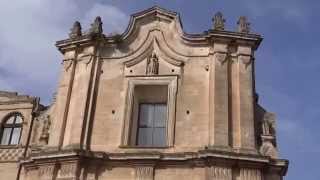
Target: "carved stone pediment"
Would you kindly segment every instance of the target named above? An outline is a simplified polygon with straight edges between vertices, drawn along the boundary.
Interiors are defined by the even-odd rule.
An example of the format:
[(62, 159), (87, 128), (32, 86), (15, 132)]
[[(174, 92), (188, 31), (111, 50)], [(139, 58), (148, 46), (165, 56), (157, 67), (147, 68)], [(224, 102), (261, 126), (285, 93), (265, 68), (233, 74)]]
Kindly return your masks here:
[(167, 75), (165, 76), (172, 75), (181, 75), (183, 66), (186, 59), (181, 57), (180, 56), (168, 51), (160, 41), (156, 37), (150, 42), (148, 47), (146, 47), (144, 51), (137, 55), (133, 55), (132, 57), (124, 62), (124, 72), (125, 76), (160, 76)]

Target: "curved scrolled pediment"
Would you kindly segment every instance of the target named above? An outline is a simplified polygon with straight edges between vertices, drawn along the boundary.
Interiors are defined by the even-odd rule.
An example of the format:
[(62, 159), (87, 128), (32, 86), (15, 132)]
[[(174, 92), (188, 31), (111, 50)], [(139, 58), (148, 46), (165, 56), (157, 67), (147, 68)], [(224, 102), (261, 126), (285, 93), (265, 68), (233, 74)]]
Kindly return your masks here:
[(105, 47), (101, 54), (104, 59), (122, 59), (136, 55), (141, 54), (141, 51), (146, 51), (152, 41), (156, 38), (161, 48), (171, 49), (169, 50), (176, 54), (185, 57), (195, 57), (208, 56), (209, 52), (209, 45), (207, 39), (203, 36), (189, 35), (183, 32), (180, 18), (178, 14), (158, 7), (154, 7), (147, 10), (132, 15), (129, 25), (125, 32), (121, 35), (116, 36), (118, 40), (114, 40), (115, 44), (110, 44), (106, 43)]

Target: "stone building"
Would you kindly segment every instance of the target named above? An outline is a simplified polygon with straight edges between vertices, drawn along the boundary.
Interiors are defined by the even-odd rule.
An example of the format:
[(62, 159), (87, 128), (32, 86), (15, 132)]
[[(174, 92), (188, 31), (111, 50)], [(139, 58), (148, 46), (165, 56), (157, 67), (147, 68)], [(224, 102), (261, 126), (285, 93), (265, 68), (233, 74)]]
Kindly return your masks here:
[(224, 26), (225, 20), (220, 12), (213, 17), (212, 29), (200, 34), (188, 34), (184, 32), (178, 14), (158, 7), (153, 7), (144, 11), (132, 15), (128, 28), (123, 34), (108, 36), (103, 34), (101, 17), (97, 17), (88, 31), (83, 31), (79, 22), (75, 22), (67, 39), (57, 42), (56, 46), (63, 55), (60, 77), (56, 95), (50, 106), (41, 105), (38, 98), (20, 95), (9, 92), (0, 92), (0, 118), (1, 122), (0, 175), (6, 179), (43, 180), (65, 180), (69, 179), (94, 180), (174, 180), (178, 179), (189, 180), (281, 180), (287, 171), (288, 161), (279, 158), (277, 153), (275, 115), (263, 109), (258, 103), (258, 97), (255, 90), (254, 53), (262, 40), (261, 36), (250, 32), (250, 25), (245, 17), (240, 17), (235, 31), (227, 31)]

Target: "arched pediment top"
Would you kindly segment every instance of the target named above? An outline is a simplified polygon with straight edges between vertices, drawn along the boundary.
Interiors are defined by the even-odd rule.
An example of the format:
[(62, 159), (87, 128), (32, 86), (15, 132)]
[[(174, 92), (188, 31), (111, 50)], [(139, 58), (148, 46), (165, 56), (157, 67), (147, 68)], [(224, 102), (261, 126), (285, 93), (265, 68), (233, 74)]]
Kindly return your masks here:
[(196, 36), (190, 37), (183, 32), (180, 18), (178, 14), (174, 12), (163, 9), (155, 6), (155, 7), (149, 9), (132, 15), (129, 25), (125, 32), (121, 35), (114, 36), (109, 39), (105, 44), (102, 51), (101, 55), (105, 58), (124, 58), (133, 54), (139, 51), (148, 45), (152, 39), (157, 38), (161, 46), (166, 46), (162, 48), (167, 48), (171, 51), (178, 55), (188, 57), (203, 56), (207, 56), (209, 52), (209, 44), (205, 37)]
[(139, 29), (141, 25), (145, 23), (149, 23), (155, 21), (159, 21), (175, 24), (175, 29), (177, 34), (178, 33), (184, 40), (197, 41), (204, 41), (205, 43), (205, 38), (200, 34), (188, 34), (183, 31), (183, 26), (179, 14), (173, 11), (168, 10), (157, 6), (154, 6), (150, 8), (132, 15), (131, 16), (128, 27), (122, 35), (123, 40), (124, 39), (129, 39), (132, 34), (138, 29)]

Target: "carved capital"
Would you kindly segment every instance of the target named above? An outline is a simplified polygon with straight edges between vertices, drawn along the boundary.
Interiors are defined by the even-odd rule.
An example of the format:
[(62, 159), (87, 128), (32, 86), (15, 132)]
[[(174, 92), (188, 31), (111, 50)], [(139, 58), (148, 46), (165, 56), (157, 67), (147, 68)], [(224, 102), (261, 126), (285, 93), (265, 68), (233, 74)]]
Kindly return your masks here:
[(227, 60), (227, 53), (219, 53), (221, 52), (215, 54), (215, 59), (220, 62), (220, 65), (223, 65)]
[(248, 55), (240, 55), (239, 58), (240, 62), (241, 62), (246, 65), (246, 67), (250, 65), (252, 62), (252, 57)]
[(69, 70), (72, 65), (74, 61), (74, 59), (65, 59), (63, 62), (63, 67), (66, 72)]
[(136, 167), (135, 178), (137, 180), (153, 180), (154, 178), (154, 167), (150, 166), (143, 166), (139, 167)]
[(78, 61), (83, 63), (87, 65), (94, 59), (95, 55), (92, 53), (88, 53), (90, 54), (84, 54), (80, 56), (79, 55)]

